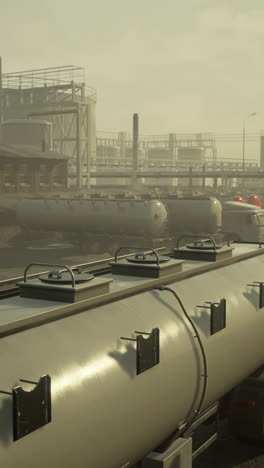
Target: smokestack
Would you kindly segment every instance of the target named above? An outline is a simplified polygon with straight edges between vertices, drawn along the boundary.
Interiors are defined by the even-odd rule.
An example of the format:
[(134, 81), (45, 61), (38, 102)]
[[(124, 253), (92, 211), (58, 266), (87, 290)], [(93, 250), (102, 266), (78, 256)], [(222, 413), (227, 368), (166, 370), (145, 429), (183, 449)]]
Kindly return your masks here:
[(132, 185), (132, 189), (135, 190), (137, 189), (137, 178), (138, 160), (138, 130), (139, 126), (138, 123), (139, 121), (138, 114), (135, 113), (133, 116), (133, 166)]
[(2, 101), (2, 58), (0, 55), (0, 126), (3, 120), (3, 116)]

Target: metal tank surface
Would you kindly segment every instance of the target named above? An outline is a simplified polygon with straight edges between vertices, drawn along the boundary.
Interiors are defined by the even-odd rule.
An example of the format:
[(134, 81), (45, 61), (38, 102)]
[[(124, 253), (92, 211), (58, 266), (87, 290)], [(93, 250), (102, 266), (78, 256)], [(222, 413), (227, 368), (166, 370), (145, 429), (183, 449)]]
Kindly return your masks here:
[(167, 208), (169, 224), (168, 224), (170, 232), (176, 235), (182, 232), (187, 232), (195, 234), (198, 233), (205, 233), (212, 234), (216, 233), (222, 223), (222, 207), (220, 201), (215, 198), (191, 198), (189, 199), (166, 199), (162, 200)]
[(29, 120), (22, 119), (18, 120), (12, 120), (4, 121), (1, 125), (1, 138), (3, 144), (14, 145), (23, 145), (36, 147), (42, 150), (52, 150), (53, 146), (53, 138), (52, 133), (53, 127), (51, 122), (44, 120)]
[(157, 200), (142, 200), (76, 199), (68, 199), (37, 198), (33, 199), (25, 199), (20, 202), (17, 207), (16, 214), (18, 223), (27, 229), (38, 230), (70, 232), (81, 232), (110, 234), (116, 234), (143, 235), (157, 237), (162, 236), (167, 224), (167, 214), (163, 203)]
[[(242, 244), (235, 247), (233, 257), (217, 262), (180, 260), (170, 259), (154, 266), (141, 254), (135, 258), (144, 264), (145, 277), (137, 275), (142, 265), (122, 260), (112, 265), (113, 273), (118, 265), (119, 275), (109, 272), (90, 279), (89, 286), (72, 284), (60, 286), (37, 279), (20, 282), (22, 296), (0, 300), (0, 344), (1, 390), (11, 394), (1, 394), (0, 443), (0, 457), (2, 466), (10, 468), (37, 466), (43, 468), (127, 468), (142, 460), (175, 431), (180, 424), (187, 426), (202, 402), (201, 412), (218, 400), (264, 363), (263, 335), (264, 323), (264, 308), (260, 309), (258, 289), (249, 285), (254, 280), (263, 280), (264, 250), (255, 246)], [(12, 390), (18, 385), (30, 391), (45, 373), (51, 378), (51, 421), (28, 434), (27, 424), (33, 416), (21, 414), (15, 406), (12, 413)], [(218, 304), (225, 300), (226, 316), (220, 328), (212, 331), (212, 307), (205, 303)], [(77, 295), (87, 289), (89, 296), (66, 302), (62, 295), (64, 289), (74, 291)], [(171, 291), (156, 289), (165, 285), (177, 294), (196, 327), (196, 333), (184, 314), (182, 308)], [(13, 421), (20, 418), (21, 439), (13, 441)], [(197, 333), (201, 339), (207, 363), (206, 373)], [(60, 276), (57, 271), (51, 274), (51, 282)], [(149, 337), (157, 340), (144, 349)], [(19, 378), (33, 383), (20, 383)], [(97, 288), (109, 288), (100, 293)], [(207, 378), (205, 397), (202, 396)], [(41, 404), (47, 405), (45, 397)]]

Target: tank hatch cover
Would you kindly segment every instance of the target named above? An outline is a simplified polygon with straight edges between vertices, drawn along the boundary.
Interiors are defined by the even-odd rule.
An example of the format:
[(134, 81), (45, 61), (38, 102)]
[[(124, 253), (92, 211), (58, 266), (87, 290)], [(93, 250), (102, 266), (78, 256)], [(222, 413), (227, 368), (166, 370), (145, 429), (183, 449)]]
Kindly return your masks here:
[[(71, 284), (72, 282), (72, 278), (69, 272), (68, 271), (58, 270), (54, 270), (46, 274), (40, 275), (39, 278), (42, 282), (46, 283), (57, 284)], [(81, 273), (78, 269), (77, 273), (74, 272), (75, 284), (83, 283), (89, 281), (90, 281), (95, 277), (91, 274), (85, 273)]]
[(221, 244), (217, 244), (214, 242), (206, 240), (206, 241), (201, 240), (193, 243), (180, 248), (177, 245), (177, 248), (173, 249), (174, 255), (176, 259), (195, 260), (206, 261), (213, 262), (223, 260), (232, 257), (233, 248), (229, 246)]
[(112, 269), (112, 274), (128, 276), (140, 277), (159, 278), (167, 276), (173, 275), (182, 271), (182, 265), (183, 261), (177, 260), (179, 261), (173, 260), (167, 256), (159, 256), (157, 252), (153, 249), (151, 249), (153, 253), (145, 252), (141, 252), (134, 255), (129, 256), (125, 259), (117, 260), (117, 253), (115, 256), (115, 261), (110, 262)]
[(225, 246), (222, 244), (215, 244), (215, 245), (210, 241), (197, 241), (191, 244), (187, 244), (186, 247), (190, 249), (201, 250), (217, 250), (222, 248)]
[[(141, 253), (138, 253), (133, 256), (127, 258), (126, 260), (131, 263), (144, 264), (157, 264), (157, 259), (155, 255), (153, 254), (147, 254), (143, 252), (139, 252)], [(164, 256), (159, 256), (159, 263), (164, 263), (170, 261), (170, 257)]]
[[(34, 299), (45, 300), (69, 303), (74, 303), (94, 298), (94, 297), (109, 293), (112, 279), (108, 279), (94, 276), (88, 273), (83, 273), (76, 269), (72, 269), (65, 265), (53, 265), (38, 263), (31, 263), (26, 269), (24, 273), (24, 281), (19, 282), (20, 292), (21, 297), (25, 297)], [(60, 267), (60, 268), (41, 275), (36, 279), (27, 280), (27, 271), (32, 266)]]

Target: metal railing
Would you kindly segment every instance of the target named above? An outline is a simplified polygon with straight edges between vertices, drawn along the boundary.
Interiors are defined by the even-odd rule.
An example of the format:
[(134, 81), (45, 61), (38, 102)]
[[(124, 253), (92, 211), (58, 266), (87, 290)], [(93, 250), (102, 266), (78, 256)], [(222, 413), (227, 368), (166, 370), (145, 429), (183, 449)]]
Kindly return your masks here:
[[(169, 161), (153, 160), (142, 160), (138, 162), (138, 170), (148, 168), (160, 170), (161, 169), (171, 169), (188, 170), (189, 168), (198, 169), (202, 171), (225, 170), (243, 170), (243, 162), (236, 159), (226, 158), (225, 160), (200, 162), (202, 161), (190, 161), (186, 162), (178, 161), (173, 162)], [(132, 159), (128, 158), (124, 159), (96, 158), (91, 158), (90, 162), (90, 166), (98, 169), (103, 168), (114, 168), (119, 167), (128, 168), (133, 166)], [(259, 169), (259, 163), (255, 160), (247, 160), (245, 163), (245, 171), (255, 171)]]

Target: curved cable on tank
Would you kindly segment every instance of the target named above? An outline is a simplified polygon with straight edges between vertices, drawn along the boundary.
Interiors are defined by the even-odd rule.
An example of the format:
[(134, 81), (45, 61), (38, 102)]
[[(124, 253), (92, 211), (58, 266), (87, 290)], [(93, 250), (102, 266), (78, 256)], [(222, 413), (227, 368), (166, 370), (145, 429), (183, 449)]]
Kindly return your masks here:
[(177, 430), (175, 434), (172, 437), (175, 439), (185, 434), (192, 425), (196, 419), (199, 415), (205, 399), (207, 389), (208, 377), (208, 368), (206, 355), (204, 347), (198, 330), (195, 324), (192, 319), (189, 315), (180, 298), (176, 292), (172, 289), (168, 287), (162, 286), (155, 289), (162, 291), (168, 291), (173, 294), (180, 306), (186, 318), (191, 325), (195, 333), (195, 338), (197, 338), (200, 348), (203, 360), (204, 375), (203, 373), (201, 377), (204, 377), (204, 383), (201, 396), (200, 401), (196, 410), (194, 410), (194, 415), (182, 428)]

